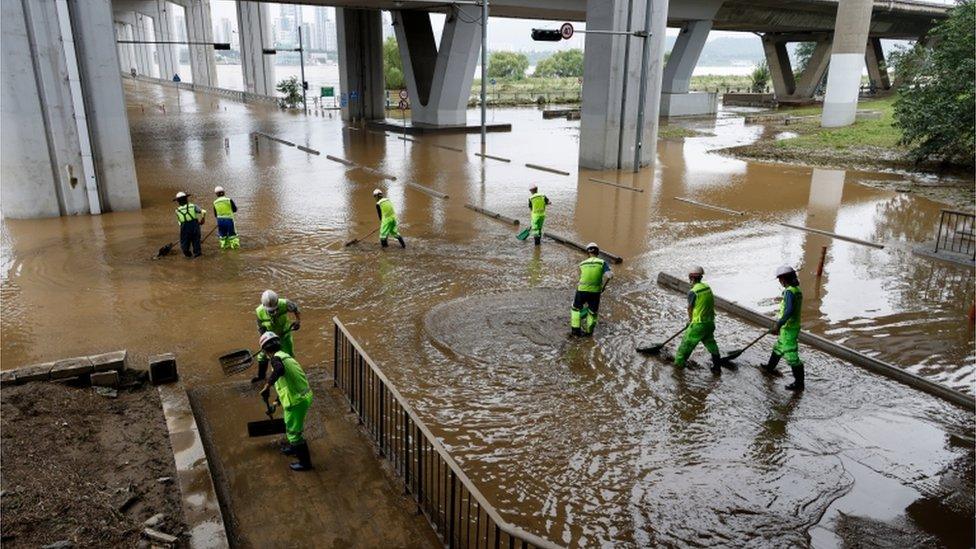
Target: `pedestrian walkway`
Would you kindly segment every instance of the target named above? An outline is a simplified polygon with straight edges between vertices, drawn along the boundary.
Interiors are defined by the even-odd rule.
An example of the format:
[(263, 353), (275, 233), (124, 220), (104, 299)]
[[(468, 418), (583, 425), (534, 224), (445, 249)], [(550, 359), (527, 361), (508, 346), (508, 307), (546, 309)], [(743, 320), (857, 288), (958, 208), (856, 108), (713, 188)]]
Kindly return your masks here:
[(314, 470), (301, 473), (291, 472), (287, 466), (293, 459), (278, 452), (279, 436), (248, 438), (246, 423), (267, 418), (256, 388), (246, 381), (235, 381), (191, 390), (195, 411), (209, 441), (214, 477), (226, 507), (225, 515), (231, 535), (241, 547), (440, 547), (441, 543), (424, 518), (401, 492), (365, 438), (323, 369), (313, 367), (308, 371), (315, 397), (306, 424), (306, 437), (309, 442)]

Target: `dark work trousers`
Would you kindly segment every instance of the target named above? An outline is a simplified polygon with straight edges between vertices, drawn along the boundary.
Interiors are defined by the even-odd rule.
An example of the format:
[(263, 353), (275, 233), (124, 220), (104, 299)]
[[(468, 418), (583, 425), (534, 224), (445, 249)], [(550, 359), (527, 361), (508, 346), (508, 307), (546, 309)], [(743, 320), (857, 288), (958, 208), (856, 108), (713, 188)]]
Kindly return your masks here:
[(578, 309), (582, 309), (585, 304), (593, 313), (598, 313), (600, 304), (601, 292), (586, 292), (577, 290), (574, 297), (573, 308)]
[[(195, 220), (191, 220), (184, 223), (180, 226), (180, 246), (183, 253), (187, 257), (197, 257), (201, 255), (201, 230), (199, 222)], [(191, 253), (191, 245), (192, 247), (192, 256)]]

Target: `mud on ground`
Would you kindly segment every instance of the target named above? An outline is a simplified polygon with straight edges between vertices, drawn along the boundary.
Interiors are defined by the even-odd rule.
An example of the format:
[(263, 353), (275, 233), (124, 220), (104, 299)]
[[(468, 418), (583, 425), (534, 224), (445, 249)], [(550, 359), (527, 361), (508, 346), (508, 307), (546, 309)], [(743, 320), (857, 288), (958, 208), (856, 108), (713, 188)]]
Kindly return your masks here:
[(2, 542), (5, 547), (38, 547), (68, 539), (77, 547), (139, 547), (143, 522), (160, 512), (165, 517), (153, 528), (176, 536), (185, 529), (173, 457), (158, 392), (137, 382), (134, 387), (119, 390), (117, 399), (100, 396), (91, 387), (61, 383), (34, 382), (3, 389), (0, 405), (2, 476)]

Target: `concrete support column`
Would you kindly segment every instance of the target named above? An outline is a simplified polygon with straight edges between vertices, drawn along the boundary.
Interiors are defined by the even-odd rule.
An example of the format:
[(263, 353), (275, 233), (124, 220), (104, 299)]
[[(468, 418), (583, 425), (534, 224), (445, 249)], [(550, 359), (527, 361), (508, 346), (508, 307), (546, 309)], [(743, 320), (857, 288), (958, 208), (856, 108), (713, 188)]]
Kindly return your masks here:
[[(155, 36), (157, 41), (175, 41), (173, 17), (167, 1), (163, 0), (152, 0), (153, 11), (149, 14), (153, 19)], [(168, 80), (172, 79), (179, 69), (178, 59), (175, 45), (167, 44), (157, 44), (156, 49), (160, 78)]]
[[(118, 44), (117, 48), (120, 62), (120, 70), (127, 75), (131, 74), (132, 70), (137, 68), (135, 49), (133, 44)], [(121, 21), (115, 21), (116, 39), (130, 41), (134, 40), (134, 34), (132, 25)]]
[[(635, 138), (637, 131), (637, 115), (642, 43), (640, 38), (628, 38), (631, 42), (626, 74), (624, 67), (626, 37), (600, 34), (586, 34), (579, 157), (580, 166), (593, 169), (633, 169)], [(665, 44), (666, 23), (669, 0), (651, 0), (652, 20), (649, 64), (645, 69), (648, 75), (644, 127), (640, 128), (643, 143), (640, 166), (653, 165), (655, 159)], [(587, 0), (586, 26), (590, 29), (627, 29), (628, 0)], [(631, 29), (642, 29), (646, 2), (632, 2)]]
[[(213, 43), (211, 10), (209, 0), (185, 0), (183, 4), (185, 9), (188, 42), (194, 42)], [(213, 47), (209, 45), (189, 45), (192, 80), (194, 84), (214, 87), (218, 86), (215, 57)]]
[(691, 77), (707, 39), (712, 26), (712, 20), (687, 21), (682, 27), (663, 72), (662, 93), (688, 93)]
[(880, 38), (869, 38), (865, 53), (865, 60), (868, 72), (869, 79), (874, 88), (879, 91), (883, 91), (890, 90), (891, 86)]
[(830, 35), (820, 37), (810, 58), (796, 85), (793, 96), (806, 99), (813, 97), (818, 86), (822, 81), (824, 74), (827, 70), (831, 52), (832, 42)]
[(240, 38), (241, 59), (244, 85), (246, 92), (269, 96), (275, 96), (275, 74), (271, 56), (263, 54), (264, 48), (273, 46), (270, 23), (269, 5), (265, 3), (238, 0), (236, 3)]
[(791, 97), (796, 89), (796, 85), (791, 64), (786, 46), (787, 42), (772, 32), (762, 36), (762, 43), (773, 86), (774, 92), (777, 98)]
[(404, 10), (394, 12), (394, 25), (407, 88), (411, 99), (411, 117), (413, 123), (439, 126), (466, 125), (466, 112), (481, 44), (482, 26), (476, 18), (461, 18), (457, 12), (460, 8), (453, 8), (454, 12), (449, 13), (444, 25), (439, 46), (435, 43), (429, 12)]
[(343, 105), (341, 110), (343, 121), (385, 119), (385, 109), (381, 15), (380, 11), (342, 8), (336, 8), (336, 16), (341, 96)]
[(822, 119), (822, 127), (837, 127), (851, 125), (855, 119), (861, 74), (864, 67), (865, 46), (867, 42), (873, 4), (873, 0), (846, 0), (839, 3), (835, 24), (834, 41), (830, 61), (830, 68), (823, 108)]
[(4, 122), (0, 127), (5, 148), (0, 160), (0, 206), (6, 218), (31, 218), (139, 208), (140, 203), (120, 74), (115, 25), (110, 0), (87, 0), (82, 7), (74, 2), (37, 2), (29, 0), (13, 0), (0, 3), (0, 43), (5, 55), (0, 71), (0, 108)]

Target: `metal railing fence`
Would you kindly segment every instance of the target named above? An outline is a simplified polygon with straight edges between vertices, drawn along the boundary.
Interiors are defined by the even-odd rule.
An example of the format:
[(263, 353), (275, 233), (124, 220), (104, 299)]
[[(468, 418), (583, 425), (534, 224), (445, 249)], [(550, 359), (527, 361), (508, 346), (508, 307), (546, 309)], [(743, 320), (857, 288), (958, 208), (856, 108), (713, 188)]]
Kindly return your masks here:
[(334, 329), (334, 385), (344, 392), (352, 412), (356, 414), (365, 431), (376, 446), (380, 457), (389, 462), (396, 474), (402, 481), (405, 492), (416, 504), (418, 512), (424, 514), (448, 548), (531, 548), (558, 549), (558, 545), (507, 523), (475, 486), (388, 379), (362, 348), (337, 317), (333, 317)]
[(976, 260), (976, 235), (974, 231), (976, 227), (976, 215), (969, 213), (944, 209), (941, 212), (940, 223), (936, 239), (935, 252), (937, 253), (941, 250), (966, 255)]

